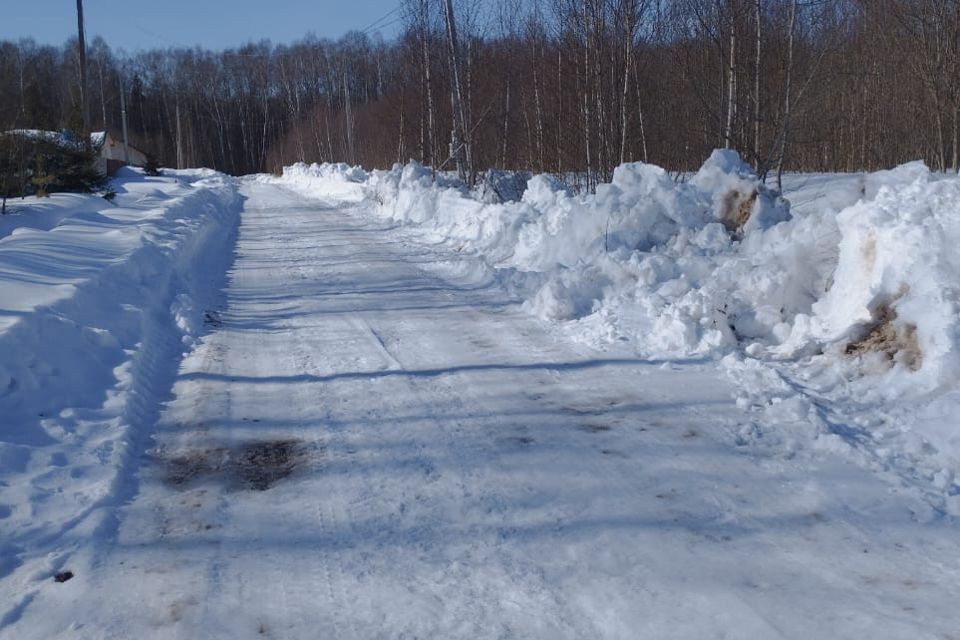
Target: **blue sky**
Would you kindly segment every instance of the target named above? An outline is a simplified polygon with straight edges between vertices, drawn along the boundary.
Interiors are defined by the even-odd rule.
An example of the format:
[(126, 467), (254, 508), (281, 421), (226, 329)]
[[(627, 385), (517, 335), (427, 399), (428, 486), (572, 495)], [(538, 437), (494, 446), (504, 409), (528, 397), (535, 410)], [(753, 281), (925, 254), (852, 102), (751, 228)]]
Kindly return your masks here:
[[(84, 0), (87, 38), (101, 34), (113, 49), (125, 49), (130, 52), (145, 49), (200, 45), (210, 49), (221, 49), (266, 38), (278, 44), (300, 39), (310, 31), (321, 37), (337, 38), (350, 30), (362, 30), (399, 6), (399, 0)], [(0, 39), (31, 37), (41, 43), (60, 44), (76, 32), (76, 0), (28, 0), (4, 3), (3, 17), (0, 21)], [(380, 31), (386, 39), (394, 36), (400, 26), (398, 10), (381, 21), (386, 27)]]

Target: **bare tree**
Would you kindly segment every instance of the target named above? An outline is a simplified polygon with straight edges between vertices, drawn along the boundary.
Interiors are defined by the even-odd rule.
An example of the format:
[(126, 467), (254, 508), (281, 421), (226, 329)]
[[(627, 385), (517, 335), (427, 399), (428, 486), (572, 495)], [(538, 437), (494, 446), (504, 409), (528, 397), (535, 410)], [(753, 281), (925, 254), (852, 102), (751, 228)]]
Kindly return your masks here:
[(786, 77), (784, 91), (783, 121), (781, 127), (777, 168), (777, 187), (782, 193), (782, 176), (786, 165), (789, 148), (791, 119), (793, 68), (797, 10), (799, 0), (790, 0), (790, 12), (788, 34)]
[[(452, 151), (470, 150), (465, 180), (491, 165), (559, 173), (584, 190), (610, 178), (617, 163), (639, 159), (691, 171), (717, 146), (738, 150), (759, 172), (873, 169), (921, 157), (939, 170), (960, 166), (960, 0), (496, 0), (404, 0), (403, 31), (393, 42), (355, 31), (338, 40), (310, 38), (283, 46), (257, 43), (217, 52), (172, 49), (116, 56), (104, 42), (96, 39), (85, 57), (96, 77), (77, 102), (79, 39), (57, 48), (28, 41), (0, 43), (0, 122), (6, 127), (79, 130), (80, 103), (97, 107), (96, 122), (119, 129), (126, 105), (129, 139), (169, 164), (210, 166), (237, 174), (278, 169), (291, 161), (349, 161), (369, 166), (388, 166), (411, 152), (427, 165), (440, 168), (448, 156), (444, 122), (452, 123), (457, 140)], [(8, 193), (15, 193), (17, 178), (7, 177)]]

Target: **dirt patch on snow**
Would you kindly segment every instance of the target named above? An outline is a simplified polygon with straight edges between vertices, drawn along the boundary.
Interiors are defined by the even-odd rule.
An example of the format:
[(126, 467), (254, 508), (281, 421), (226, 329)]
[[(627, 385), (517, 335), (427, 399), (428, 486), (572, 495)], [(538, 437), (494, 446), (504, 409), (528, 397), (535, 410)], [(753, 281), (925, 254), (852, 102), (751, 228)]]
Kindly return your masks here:
[(307, 453), (303, 443), (297, 440), (272, 440), (247, 443), (231, 448), (220, 447), (195, 450), (178, 455), (164, 458), (166, 483), (175, 486), (182, 486), (202, 478), (221, 479), (230, 485), (245, 490), (264, 491), (291, 474), (307, 460)]
[(612, 430), (612, 426), (607, 424), (591, 423), (587, 423), (585, 424), (577, 425), (577, 429), (590, 433), (598, 433), (610, 431)]
[(513, 449), (523, 449), (529, 447), (535, 443), (535, 439), (529, 436), (523, 435), (519, 436), (513, 436), (500, 439), (498, 444)]
[(255, 443), (242, 447), (238, 453), (236, 465), (240, 482), (244, 485), (255, 490), (265, 490), (281, 479), (286, 477), (292, 473), (300, 460), (298, 442), (293, 440), (276, 441)]
[(884, 356), (890, 363), (899, 362), (913, 372), (921, 368), (923, 360), (917, 337), (916, 326), (912, 324), (896, 324), (897, 312), (891, 303), (883, 303), (874, 310), (872, 322), (865, 328), (862, 336), (846, 345), (846, 354), (855, 357), (862, 356), (871, 353), (878, 353)]
[(744, 194), (734, 188), (724, 197), (720, 214), (720, 219), (730, 235), (735, 238), (741, 238), (744, 227), (751, 217), (759, 194), (755, 188), (751, 193)]
[(165, 459), (166, 474), (164, 479), (168, 484), (177, 485), (187, 484), (198, 478), (218, 474), (225, 465), (228, 449), (222, 448), (189, 451), (182, 455)]

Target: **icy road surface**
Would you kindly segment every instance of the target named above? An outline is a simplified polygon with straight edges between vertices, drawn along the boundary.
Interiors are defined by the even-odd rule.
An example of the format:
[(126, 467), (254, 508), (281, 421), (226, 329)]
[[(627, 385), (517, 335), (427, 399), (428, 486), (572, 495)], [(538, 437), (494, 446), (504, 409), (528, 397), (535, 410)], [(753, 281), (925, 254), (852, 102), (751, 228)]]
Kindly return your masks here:
[(960, 538), (956, 526), (891, 481), (834, 454), (763, 450), (738, 438), (748, 421), (715, 363), (646, 363), (623, 351), (592, 352), (556, 338), (496, 285), (459, 279), (443, 268), (459, 258), (415, 241), (343, 204), (310, 201), (271, 185), (250, 182), (224, 308), (207, 316), (211, 331), (183, 363), (168, 403), (131, 479), (130, 499), (82, 550), (61, 563), (76, 575), (60, 585), (52, 580), (4, 621), (3, 638), (470, 638), (752, 638), (960, 638)]

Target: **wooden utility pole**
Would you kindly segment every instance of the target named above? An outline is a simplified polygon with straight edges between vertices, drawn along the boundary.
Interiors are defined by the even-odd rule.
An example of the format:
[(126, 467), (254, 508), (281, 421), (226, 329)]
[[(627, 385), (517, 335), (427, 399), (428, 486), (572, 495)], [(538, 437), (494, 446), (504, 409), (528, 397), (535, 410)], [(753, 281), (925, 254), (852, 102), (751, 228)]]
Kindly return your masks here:
[(86, 147), (90, 146), (90, 120), (87, 99), (86, 49), (85, 44), (85, 36), (83, 10), (83, 0), (77, 0), (78, 38), (79, 70), (80, 98), (83, 127), (83, 133)]
[(444, 8), (446, 20), (452, 82), (451, 94), (454, 122), (450, 152), (450, 157), (456, 161), (460, 177), (465, 183), (473, 179), (473, 169), (470, 147), (468, 136), (466, 112), (464, 106), (461, 78), (461, 67), (459, 47), (452, 4), (452, 0), (444, 0)]
[(125, 91), (122, 74), (119, 76), (120, 84), (120, 98), (121, 106), (122, 128), (124, 151), (124, 160), (127, 165), (130, 162), (129, 153), (128, 137), (127, 114), (125, 98)]

